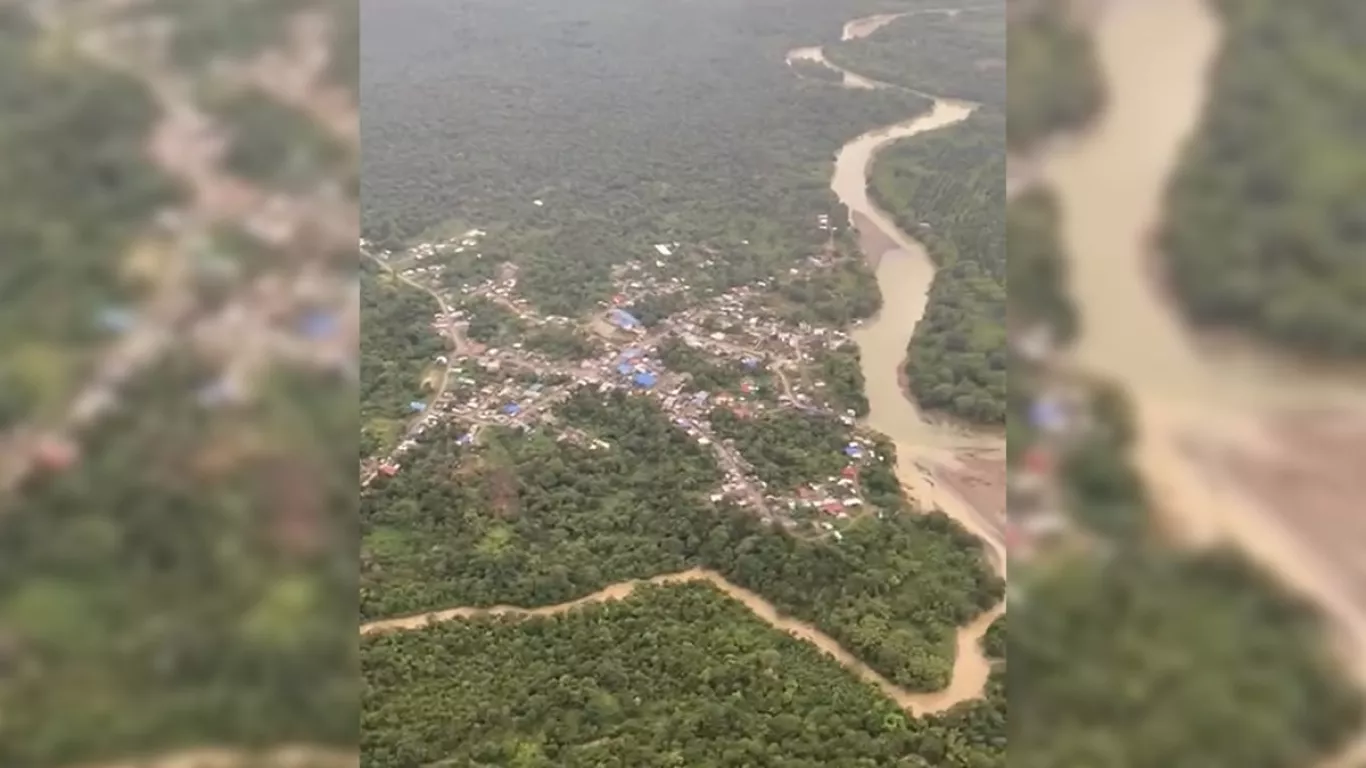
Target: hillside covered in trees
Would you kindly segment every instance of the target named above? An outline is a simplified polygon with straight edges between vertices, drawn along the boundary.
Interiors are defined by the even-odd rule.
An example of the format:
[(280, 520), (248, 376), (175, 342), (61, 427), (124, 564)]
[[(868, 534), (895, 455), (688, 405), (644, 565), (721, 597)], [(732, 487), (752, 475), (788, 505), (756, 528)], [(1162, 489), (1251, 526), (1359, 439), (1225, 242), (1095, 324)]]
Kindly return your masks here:
[(742, 606), (706, 584), (643, 587), (625, 601), (592, 605), (550, 618), (474, 620), (442, 623), (423, 630), (364, 637), (361, 650), (367, 681), (362, 729), (365, 768), (441, 764), (571, 768), (610, 765), (640, 768), (675, 766), (937, 766), (975, 768), (1003, 765), (1005, 704), (1000, 679), (994, 680), (992, 698), (937, 717), (912, 719), (875, 689), (863, 684), (813, 646), (769, 627)]
[(1000, 113), (983, 106), (961, 123), (896, 143), (876, 157), (869, 190), (878, 205), (893, 215), (899, 227), (923, 242), (937, 269), (923, 318), (917, 325), (909, 347), (906, 371), (911, 393), (923, 408), (938, 410), (976, 422), (998, 424), (1004, 420), (1006, 388), (1005, 314), (1006, 310), (1006, 263), (1004, 118)]
[(1362, 114), (1366, 107), (1361, 73), (1366, 64), (1366, 5), (1349, 0), (1303, 3), (1250, 0), (1215, 4), (1225, 28), (1204, 121), (1189, 146), (1172, 185), (1167, 203), (1170, 213), (1162, 238), (1168, 280), (1189, 317), (1198, 325), (1243, 329), (1296, 351), (1342, 358), (1366, 358), (1366, 260), (1361, 253), (1366, 237), (1366, 170), (1359, 150)]
[(403, 0), (363, 7), (364, 231), (378, 242), (397, 242), (430, 230), (483, 228), (522, 269), (518, 289), (546, 312), (573, 316), (608, 294), (608, 267), (650, 252), (651, 243), (675, 241), (716, 251), (716, 270), (731, 284), (747, 284), (781, 272), (824, 246), (829, 236), (813, 226), (818, 212), (843, 221), (828, 185), (832, 155), (841, 144), (868, 129), (901, 120), (928, 107), (928, 100), (903, 92), (858, 92), (795, 76), (783, 61), (788, 50), (835, 39), (844, 21), (879, 8), (868, 0), (834, 5), (816, 0), (672, 3), (634, 6), (599, 0), (571, 3), (530, 0), (517, 6), (486, 0), (451, 5), (434, 0)]

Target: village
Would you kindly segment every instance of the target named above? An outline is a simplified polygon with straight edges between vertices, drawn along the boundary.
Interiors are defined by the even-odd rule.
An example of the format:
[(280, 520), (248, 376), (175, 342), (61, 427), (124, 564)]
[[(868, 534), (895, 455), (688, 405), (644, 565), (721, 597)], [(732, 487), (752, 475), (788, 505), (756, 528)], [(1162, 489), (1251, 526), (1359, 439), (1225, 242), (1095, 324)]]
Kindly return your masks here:
[[(476, 229), (449, 243), (417, 245), (401, 255), (382, 251), (374, 257), (398, 278), (423, 288), (437, 298), (443, 308), (431, 317), (431, 328), (451, 340), (451, 351), (432, 360), (438, 381), (430, 398), (410, 403), (413, 421), (389, 454), (362, 462), (363, 483), (402, 472), (404, 457), (441, 423), (468, 428), (459, 441), (477, 446), (482, 430), (494, 427), (528, 430), (545, 426), (558, 430), (558, 439), (580, 443), (591, 450), (611, 447), (604, 441), (557, 423), (554, 407), (584, 388), (603, 393), (622, 391), (654, 399), (679, 430), (713, 453), (726, 478), (710, 497), (713, 502), (729, 501), (754, 511), (767, 521), (841, 538), (838, 523), (868, 512), (858, 480), (863, 465), (878, 460), (873, 436), (859, 427), (854, 410), (838, 406), (813, 364), (821, 353), (854, 347), (844, 331), (783, 322), (764, 307), (765, 284), (735, 288), (658, 320), (649, 327), (626, 308), (641, 301), (686, 290), (685, 281), (652, 273), (648, 266), (662, 267), (678, 244), (655, 244), (655, 259), (622, 265), (614, 271), (614, 293), (591, 316), (579, 320), (541, 315), (517, 293), (517, 269), (503, 264), (494, 278), (448, 290), (432, 287), (444, 267), (427, 261), (442, 251), (475, 247), (484, 233)], [(839, 454), (841, 470), (784, 492), (762, 481), (733, 440), (718, 436), (710, 418), (718, 407), (746, 421), (778, 411), (812, 414), (837, 422), (849, 434)], [(473, 307), (493, 305), (515, 315), (526, 328), (573, 328), (592, 340), (597, 353), (587, 359), (567, 360), (529, 347), (522, 339), (497, 347), (469, 338)], [(697, 368), (717, 373), (734, 385), (716, 389), (701, 388)], [(812, 259), (805, 269), (825, 267), (821, 259)]]

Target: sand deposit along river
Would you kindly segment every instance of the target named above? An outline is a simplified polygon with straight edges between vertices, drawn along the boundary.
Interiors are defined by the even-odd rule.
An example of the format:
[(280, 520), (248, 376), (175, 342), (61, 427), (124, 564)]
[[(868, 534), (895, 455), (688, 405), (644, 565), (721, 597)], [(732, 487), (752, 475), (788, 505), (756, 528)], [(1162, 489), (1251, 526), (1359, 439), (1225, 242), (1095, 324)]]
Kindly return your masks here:
[[(867, 174), (875, 154), (890, 143), (961, 121), (972, 112), (973, 104), (937, 98), (930, 113), (858, 136), (839, 151), (831, 187), (851, 212), (851, 222), (858, 230), (866, 252), (878, 262), (877, 278), (884, 297), (885, 311), (854, 335), (862, 353), (871, 407), (869, 425), (896, 441), (901, 480), (915, 499), (927, 508), (938, 507), (957, 519), (985, 542), (998, 573), (1005, 574), (1005, 552), (998, 522), (982, 514), (947, 486), (936, 483), (932, 467), (955, 461), (955, 449), (1003, 449), (1000, 438), (974, 436), (924, 419), (904, 392), (898, 375), (913, 328), (922, 316), (934, 269), (923, 247), (895, 226), (890, 217), (870, 202), (867, 192)], [(944, 711), (957, 703), (982, 697), (992, 667), (980, 643), (989, 625), (1006, 610), (1003, 602), (957, 631), (955, 664), (950, 685), (941, 691), (921, 693), (904, 690), (877, 673), (813, 625), (783, 615), (768, 601), (709, 570), (696, 569), (649, 579), (654, 584), (706, 581), (746, 606), (762, 620), (820, 648), (861, 679), (877, 687), (908, 712), (918, 715)], [(631, 581), (612, 585), (598, 592), (570, 602), (536, 608), (503, 607), (461, 607), (363, 624), (361, 634), (419, 629), (433, 622), (499, 615), (531, 617), (557, 615), (591, 603), (626, 598), (643, 582)], [(843, 39), (866, 36), (897, 17), (881, 15), (853, 20), (844, 26)], [(818, 47), (790, 52), (788, 59), (806, 58), (828, 64)], [(863, 88), (891, 87), (845, 72), (846, 85)], [(949, 8), (914, 13), (953, 13)]]
[[(1232, 540), (1327, 610), (1349, 645), (1356, 670), (1362, 673), (1366, 633), (1366, 516), (1360, 513), (1360, 473), (1347, 467), (1336, 481), (1327, 468), (1343, 461), (1344, 449), (1303, 462), (1314, 465), (1294, 483), (1275, 474), (1291, 452), (1276, 424), (1303, 422), (1302, 408), (1332, 412), (1328, 419), (1340, 433), (1362, 414), (1365, 387), (1281, 364), (1247, 346), (1212, 346), (1185, 327), (1152, 277), (1153, 235), (1161, 220), (1166, 189), (1186, 141), (1198, 128), (1208, 94), (1209, 76), (1223, 36), (1218, 20), (1201, 0), (1110, 0), (1090, 22), (1107, 95), (1107, 106), (1086, 130), (1028, 160), (1032, 179), (1057, 193), (1063, 213), (1062, 237), (1069, 261), (1071, 294), (1079, 309), (1082, 334), (1065, 365), (1124, 385), (1137, 411), (1138, 439), (1134, 458), (1159, 506), (1161, 519), (1174, 534), (1195, 544)], [(1357, 489), (1326, 498), (1332, 488), (1347, 489), (1350, 482)], [(1302, 496), (1288, 496), (1293, 484), (1301, 484)]]

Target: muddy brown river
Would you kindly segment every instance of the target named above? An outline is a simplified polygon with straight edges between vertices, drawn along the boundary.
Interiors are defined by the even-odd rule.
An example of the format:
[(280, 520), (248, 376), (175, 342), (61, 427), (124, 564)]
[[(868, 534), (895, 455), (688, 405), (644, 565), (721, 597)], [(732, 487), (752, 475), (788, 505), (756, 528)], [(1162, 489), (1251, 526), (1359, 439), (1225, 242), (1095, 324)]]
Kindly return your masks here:
[[(1229, 451), (1273, 457), (1278, 448), (1266, 425), (1271, 417), (1297, 407), (1336, 408), (1346, 415), (1363, 412), (1363, 385), (1283, 362), (1249, 344), (1212, 344), (1188, 330), (1153, 278), (1153, 235), (1161, 221), (1166, 187), (1185, 143), (1198, 127), (1206, 101), (1209, 75), (1223, 35), (1217, 19), (1201, 0), (1110, 0), (1090, 22), (1109, 103), (1089, 128), (1027, 161), (1030, 179), (1055, 191), (1063, 212), (1062, 235), (1071, 274), (1070, 292), (1079, 310), (1082, 332), (1065, 365), (1124, 385), (1135, 407), (1139, 432), (1134, 459), (1156, 499), (1164, 525), (1193, 545), (1232, 540), (1330, 613), (1360, 659), (1366, 646), (1366, 602), (1350, 588), (1351, 562), (1331, 555), (1335, 526), (1325, 525), (1312, 534), (1290, 508), (1273, 506), (1213, 457)], [(1154, 55), (1153, 40), (1162, 40), (1160, 55)]]

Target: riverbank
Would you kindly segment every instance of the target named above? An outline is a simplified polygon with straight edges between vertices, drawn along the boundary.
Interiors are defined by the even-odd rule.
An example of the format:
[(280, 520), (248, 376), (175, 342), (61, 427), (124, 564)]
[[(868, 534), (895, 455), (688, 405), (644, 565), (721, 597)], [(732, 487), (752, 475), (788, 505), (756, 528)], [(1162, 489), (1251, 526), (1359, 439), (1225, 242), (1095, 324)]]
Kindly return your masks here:
[(957, 632), (955, 664), (951, 684), (941, 691), (925, 693), (913, 692), (896, 685), (848, 652), (834, 640), (812, 625), (784, 615), (758, 594), (735, 585), (716, 572), (703, 569), (693, 569), (643, 580), (620, 582), (581, 598), (551, 606), (524, 608), (513, 606), (459, 607), (398, 618), (380, 620), (361, 625), (361, 636), (387, 632), (419, 630), (433, 623), (496, 616), (517, 618), (554, 617), (591, 604), (628, 598), (641, 586), (647, 584), (660, 585), (705, 582), (741, 603), (769, 625), (810, 643), (829, 655), (864, 682), (875, 686), (907, 712), (917, 716), (945, 711), (958, 703), (980, 697), (993, 666), (981, 647), (981, 639), (992, 622), (1004, 612), (1004, 604), (982, 614)]
[[(895, 225), (895, 221), (869, 198), (868, 175), (878, 152), (896, 141), (962, 122), (976, 107), (966, 102), (936, 98), (930, 111), (898, 124), (870, 131), (848, 143), (837, 153), (831, 188), (850, 213), (849, 224), (858, 231), (860, 245), (873, 268), (884, 300), (880, 313), (850, 334), (858, 345), (870, 406), (866, 425), (892, 439), (897, 448), (902, 486), (921, 509), (941, 509), (990, 546), (998, 571), (1004, 576), (1006, 560), (1003, 516), (1005, 493), (1004, 437), (964, 431), (961, 425), (936, 420), (921, 412), (906, 388), (904, 365), (911, 336), (924, 314), (936, 270), (924, 247)], [(844, 33), (868, 32), (892, 20), (879, 16), (880, 23), (848, 23)], [(999, 458), (988, 472), (983, 462), (988, 453)], [(977, 466), (964, 473), (964, 458)], [(835, 69), (822, 55), (818, 60)], [(961, 454), (971, 449), (971, 457)]]
[[(1366, 549), (1366, 525), (1359, 513), (1362, 479), (1345, 457), (1358, 455), (1366, 440), (1366, 420), (1358, 421), (1362, 397), (1314, 372), (1295, 368), (1244, 344), (1215, 344), (1189, 329), (1155, 273), (1157, 241), (1169, 203), (1166, 190), (1202, 120), (1223, 35), (1219, 18), (1199, 0), (1113, 2), (1089, 20), (1108, 103), (1084, 130), (1030, 159), (1035, 181), (1053, 189), (1064, 213), (1061, 233), (1082, 333), (1063, 365), (1123, 385), (1133, 406), (1136, 441), (1132, 458), (1148, 489), (1161, 530), (1176, 544), (1194, 548), (1234, 544), (1294, 593), (1322, 609), (1338, 632), (1350, 674), (1366, 682), (1366, 576), (1358, 553)], [(1323, 434), (1305, 408), (1332, 405), (1332, 435)], [(1151, 57), (1153, 39), (1164, 40), (1162, 58)]]

